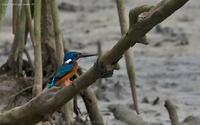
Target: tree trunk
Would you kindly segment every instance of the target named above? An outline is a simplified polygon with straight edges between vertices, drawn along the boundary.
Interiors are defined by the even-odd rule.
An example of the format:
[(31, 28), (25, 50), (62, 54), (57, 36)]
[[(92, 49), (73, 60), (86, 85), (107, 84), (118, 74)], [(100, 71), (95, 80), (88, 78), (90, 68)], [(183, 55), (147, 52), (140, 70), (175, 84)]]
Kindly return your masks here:
[(57, 67), (57, 63), (55, 41), (55, 35), (52, 16), (51, 10), (52, 12), (51, 5), (51, 1), (53, 0), (42, 0), (42, 7), (41, 24), (41, 33), (42, 53), (43, 61), (42, 59), (43, 68), (43, 72), (45, 76), (49, 76), (55, 71)]

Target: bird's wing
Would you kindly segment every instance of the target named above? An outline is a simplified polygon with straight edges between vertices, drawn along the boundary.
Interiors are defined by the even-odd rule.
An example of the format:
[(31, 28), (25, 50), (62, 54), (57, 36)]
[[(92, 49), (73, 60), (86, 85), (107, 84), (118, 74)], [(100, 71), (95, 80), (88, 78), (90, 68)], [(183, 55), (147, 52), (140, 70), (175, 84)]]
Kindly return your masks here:
[(55, 78), (59, 79), (63, 77), (67, 74), (73, 70), (74, 64), (64, 64), (60, 66), (56, 72), (54, 76)]
[(55, 73), (51, 80), (49, 84), (49, 88), (54, 87), (52, 86), (56, 86), (55, 85), (58, 79), (59, 80), (60, 79), (70, 72), (71, 72), (74, 66), (74, 64), (64, 64), (60, 66)]

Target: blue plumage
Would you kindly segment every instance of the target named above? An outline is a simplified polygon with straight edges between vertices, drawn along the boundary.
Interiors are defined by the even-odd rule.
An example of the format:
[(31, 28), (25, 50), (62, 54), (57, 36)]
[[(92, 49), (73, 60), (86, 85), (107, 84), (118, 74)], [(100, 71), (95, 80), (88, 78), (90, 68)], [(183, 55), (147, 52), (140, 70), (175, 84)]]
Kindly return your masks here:
[(73, 62), (72, 64), (62, 64), (57, 70), (51, 80), (48, 86), (48, 88), (51, 88), (56, 85), (56, 82), (63, 77), (68, 73), (71, 72), (74, 66)]

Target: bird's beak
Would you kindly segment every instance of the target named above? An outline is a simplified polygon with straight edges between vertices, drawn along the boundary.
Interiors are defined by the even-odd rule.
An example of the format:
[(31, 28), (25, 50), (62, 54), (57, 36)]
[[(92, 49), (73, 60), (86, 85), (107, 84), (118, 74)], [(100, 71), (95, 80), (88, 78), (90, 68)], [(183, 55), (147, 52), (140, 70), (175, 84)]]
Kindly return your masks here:
[(97, 56), (99, 54), (90, 54), (84, 53), (80, 53), (78, 56), (78, 58), (82, 58), (94, 56)]

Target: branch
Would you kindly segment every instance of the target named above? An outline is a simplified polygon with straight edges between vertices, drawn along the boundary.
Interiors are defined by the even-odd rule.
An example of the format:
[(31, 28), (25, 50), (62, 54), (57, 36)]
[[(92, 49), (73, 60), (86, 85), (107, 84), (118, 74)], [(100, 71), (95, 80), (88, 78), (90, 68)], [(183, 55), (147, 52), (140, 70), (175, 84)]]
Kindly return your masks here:
[(104, 125), (103, 119), (101, 114), (100, 113), (96, 97), (94, 93), (91, 88), (86, 88), (88, 89), (83, 90), (80, 94), (83, 99), (84, 102), (88, 113), (90, 118), (91, 122), (92, 125)]
[[(138, 103), (137, 99), (136, 88), (135, 71), (133, 59), (133, 52), (131, 48), (129, 48), (125, 53), (125, 58), (127, 71), (130, 83), (132, 95), (133, 102), (134, 106), (133, 106), (137, 113), (138, 115), (139, 113)], [(128, 30), (128, 25), (127, 18), (125, 14), (125, 9), (124, 0), (117, 0), (116, 2), (117, 4), (119, 19), (121, 30), (121, 34), (124, 35)], [(137, 21), (137, 16), (139, 15), (136, 15), (136, 21), (132, 21), (132, 17), (130, 21), (131, 22), (132, 22), (136, 23)], [(135, 15), (134, 13), (133, 15)]]
[(42, 120), (47, 114), (55, 112), (59, 108), (71, 99), (83, 89), (87, 88), (89, 86), (93, 83), (99, 78), (111, 75), (115, 67), (115, 65), (125, 52), (132, 46), (150, 30), (156, 25), (164, 20), (178, 9), (184, 5), (188, 0), (165, 0), (152, 9), (148, 13), (144, 14), (144, 19), (138, 22), (129, 28), (128, 32), (123, 36), (113, 48), (100, 58), (98, 60), (94, 66), (92, 67), (85, 73), (76, 79), (72, 85), (64, 88), (60, 91), (54, 96), (52, 96), (52, 92), (54, 88), (46, 90), (36, 97), (31, 100), (27, 103), (21, 106), (17, 107), (5, 112), (0, 114), (0, 124), (9, 125), (28, 125), (26, 124), (32, 125)]
[(178, 125), (179, 123), (178, 117), (175, 106), (172, 104), (170, 100), (166, 100), (165, 103), (165, 105), (164, 105), (166, 108), (169, 114), (170, 119), (171, 121), (171, 125)]

